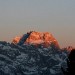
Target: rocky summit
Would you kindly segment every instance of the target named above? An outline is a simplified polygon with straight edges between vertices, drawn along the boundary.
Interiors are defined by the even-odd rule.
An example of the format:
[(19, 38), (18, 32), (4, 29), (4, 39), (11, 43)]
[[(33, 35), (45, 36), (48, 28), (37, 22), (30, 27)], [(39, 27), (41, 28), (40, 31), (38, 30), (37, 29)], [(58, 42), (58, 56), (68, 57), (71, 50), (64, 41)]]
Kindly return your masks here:
[(51, 33), (47, 32), (41, 33), (43, 32), (30, 31), (32, 32), (27, 32), (29, 33), (22, 35), (24, 36), (19, 37), (15, 37), (12, 42), (12, 43), (21, 45), (24, 44), (32, 44), (37, 46), (41, 44), (43, 47), (47, 47), (51, 45), (52, 43), (55, 44), (56, 47), (59, 47), (57, 40), (55, 39)]

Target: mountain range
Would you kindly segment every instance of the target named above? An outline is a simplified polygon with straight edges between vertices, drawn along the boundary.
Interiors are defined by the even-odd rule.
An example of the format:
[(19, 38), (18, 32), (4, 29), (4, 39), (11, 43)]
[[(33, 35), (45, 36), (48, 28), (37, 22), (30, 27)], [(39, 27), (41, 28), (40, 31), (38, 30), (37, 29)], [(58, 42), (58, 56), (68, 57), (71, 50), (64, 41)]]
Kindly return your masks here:
[(29, 32), (25, 34), (20, 37), (15, 37), (12, 41), (11, 43), (7, 43), (6, 41), (0, 41), (0, 75), (63, 75), (61, 68), (62, 66), (65, 70), (67, 67), (67, 57), (70, 52), (71, 51), (67, 50), (67, 48), (60, 49), (60, 47), (57, 41), (52, 35), (53, 34), (51, 34), (47, 32), (42, 33), (33, 31)]

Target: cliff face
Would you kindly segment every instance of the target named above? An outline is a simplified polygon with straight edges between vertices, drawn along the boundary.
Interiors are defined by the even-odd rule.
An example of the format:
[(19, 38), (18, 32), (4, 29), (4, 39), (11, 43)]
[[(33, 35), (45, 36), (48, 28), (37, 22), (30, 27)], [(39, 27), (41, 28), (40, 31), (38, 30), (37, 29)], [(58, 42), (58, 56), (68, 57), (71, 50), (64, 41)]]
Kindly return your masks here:
[[(23, 44), (30, 44), (37, 45), (41, 44), (45, 47), (47, 47), (51, 45), (52, 43), (57, 47), (59, 47), (57, 40), (52, 36), (53, 35), (47, 32), (44, 32), (44, 33), (32, 31), (33, 32), (26, 33), (30, 35), (28, 36), (27, 39), (26, 36), (26, 34), (25, 34), (21, 37), (16, 37), (14, 38), (12, 43), (16, 44), (20, 42), (22, 38), (25, 38), (26, 38), (26, 39), (22, 41), (25, 43)], [(25, 36), (24, 37), (24, 35), (25, 35)]]

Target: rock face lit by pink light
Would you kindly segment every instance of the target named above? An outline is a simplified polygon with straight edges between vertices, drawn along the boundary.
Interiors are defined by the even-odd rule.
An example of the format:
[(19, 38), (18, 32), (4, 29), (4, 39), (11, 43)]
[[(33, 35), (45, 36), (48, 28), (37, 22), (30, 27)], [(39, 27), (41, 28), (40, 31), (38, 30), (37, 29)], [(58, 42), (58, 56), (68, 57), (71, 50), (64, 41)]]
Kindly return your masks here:
[[(31, 35), (27, 36), (29, 37), (25, 39), (27, 40), (24, 41), (24, 44), (30, 44), (37, 45), (41, 44), (45, 47), (47, 47), (51, 45), (52, 43), (57, 47), (59, 47), (57, 40), (54, 38), (52, 34), (48, 32), (43, 32), (45, 33), (33, 31), (31, 32), (26, 33)], [(20, 42), (19, 41), (24, 37), (15, 37), (12, 42), (12, 43), (16, 44)]]
[(13, 39), (12, 43), (17, 44), (21, 38), (22, 37), (17, 36)]

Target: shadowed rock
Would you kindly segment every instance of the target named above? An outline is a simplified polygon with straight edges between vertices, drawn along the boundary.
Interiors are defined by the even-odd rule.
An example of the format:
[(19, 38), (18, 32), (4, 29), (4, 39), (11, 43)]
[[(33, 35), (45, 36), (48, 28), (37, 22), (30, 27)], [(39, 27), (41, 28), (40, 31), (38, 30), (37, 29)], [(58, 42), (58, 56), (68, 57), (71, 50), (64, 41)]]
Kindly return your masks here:
[(58, 50), (57, 47), (56, 49), (54, 45), (51, 45), (47, 48), (42, 47), (42, 45), (39, 45), (41, 46), (36, 48), (34, 45), (21, 45), (23, 46), (15, 44), (10, 44), (6, 43), (6, 44), (1, 42), (0, 45), (0, 75), (63, 75), (63, 74), (61, 70), (61, 66), (62, 64), (66, 64), (66, 59), (68, 52), (65, 50), (66, 51), (62, 50)]
[(66, 72), (62, 67), (62, 70), (64, 74), (65, 75), (75, 75), (75, 49), (72, 49), (68, 57), (67, 61), (67, 65)]

